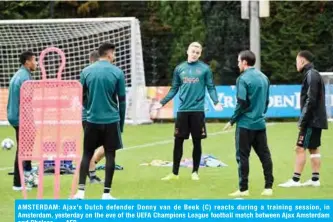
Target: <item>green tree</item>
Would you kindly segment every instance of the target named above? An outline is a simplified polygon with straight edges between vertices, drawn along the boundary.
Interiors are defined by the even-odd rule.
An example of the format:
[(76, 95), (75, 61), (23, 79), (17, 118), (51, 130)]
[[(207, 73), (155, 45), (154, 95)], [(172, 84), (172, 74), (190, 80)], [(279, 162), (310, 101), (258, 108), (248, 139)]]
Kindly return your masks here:
[(170, 27), (170, 36), (169, 40), (171, 43), (169, 52), (166, 56), (170, 58), (168, 65), (168, 76), (171, 82), (172, 72), (177, 64), (186, 59), (187, 55), (186, 54), (187, 48), (190, 43), (196, 41), (203, 43), (205, 40), (205, 27), (201, 9), (201, 5), (200, 2), (176, 2), (162, 1), (158, 2), (158, 6), (159, 17), (162, 21), (164, 26)]
[(333, 46), (333, 1), (327, 2), (321, 2), (320, 12), (316, 18), (316, 47), (314, 47), (313, 51), (316, 56), (315, 64), (318, 70), (322, 72), (330, 71), (331, 73), (333, 70), (333, 62), (332, 58)]
[(159, 2), (149, 2), (146, 8), (147, 8), (145, 12), (149, 15), (148, 18), (141, 20), (141, 29), (144, 60), (146, 80), (147, 85), (155, 86), (158, 85), (168, 85), (170, 79), (169, 66), (171, 46), (172, 42), (170, 40), (171, 37), (172, 39), (171, 28), (169, 25), (165, 25), (162, 21), (158, 14)]
[[(145, 72), (148, 85), (166, 85), (170, 83), (174, 67), (181, 61), (186, 59), (186, 50), (189, 43), (193, 41), (198, 41), (202, 43), (204, 48), (202, 59), (212, 67), (216, 84), (234, 84), (239, 73), (237, 65), (237, 56), (240, 51), (249, 48), (249, 20), (241, 20), (240, 15), (240, 1), (219, 2), (217, 1), (189, 2), (149, 1), (143, 2), (81, 1), (71, 0), (69, 1), (41, 2), (31, 1), (20, 1), (16, 2), (6, 1), (0, 1), (1, 12), (0, 19), (31, 19), (50, 18), (53, 5), (53, 18), (113, 17), (137, 17), (141, 23), (141, 30)], [(331, 57), (333, 49), (333, 1), (310, 2), (270, 1), (270, 18), (261, 18), (261, 53), (262, 69), (269, 77), (273, 83), (300, 83), (302, 76), (295, 69), (295, 58), (298, 51), (302, 49), (310, 49), (316, 56), (315, 66), (320, 71), (333, 71), (333, 61)]]
[[(312, 51), (317, 57), (316, 62), (318, 71), (325, 71), (328, 67), (332, 67), (332, 61), (328, 58), (332, 51), (332, 34), (333, 29), (332, 22), (332, 3), (326, 2), (270, 2), (271, 13), (269, 18), (261, 19), (262, 61), (262, 69), (270, 78), (273, 83), (300, 83), (303, 74), (297, 73), (295, 65), (295, 59), (298, 51), (306, 49)], [(327, 7), (324, 11), (322, 7)]]
[(242, 20), (240, 16), (240, 2), (233, 1), (225, 2), (218, 2), (208, 1), (202, 3), (202, 8), (206, 29), (206, 38), (204, 52), (204, 60), (211, 65), (216, 85), (217, 84), (235, 84), (235, 81), (238, 76), (239, 72), (237, 65), (237, 56), (240, 51), (249, 48), (249, 42), (248, 38), (249, 34), (248, 24), (248, 20)]
[(12, 1), (1, 1), (0, 4), (1, 11), (0, 15), (0, 19), (2, 20), (7, 19), (28, 19), (47, 18), (49, 15), (49, 3), (47, 2), (25, 1), (16, 2)]

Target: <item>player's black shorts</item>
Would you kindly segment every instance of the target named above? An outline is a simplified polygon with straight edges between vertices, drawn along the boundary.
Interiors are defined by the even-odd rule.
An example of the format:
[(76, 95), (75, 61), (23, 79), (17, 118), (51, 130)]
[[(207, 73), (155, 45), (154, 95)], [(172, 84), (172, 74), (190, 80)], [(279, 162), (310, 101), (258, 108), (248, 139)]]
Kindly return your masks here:
[(302, 129), (299, 133), (296, 145), (300, 147), (311, 149), (316, 149), (321, 146), (321, 135), (322, 129), (309, 127), (309, 128)]
[(87, 124), (87, 121), (83, 120), (85, 121), (82, 121), (82, 125), (83, 129), (84, 130)]
[[(82, 120), (82, 124), (83, 130), (85, 130), (87, 123), (88, 122), (84, 120), (83, 122)], [(97, 142), (99, 143), (98, 144), (96, 148), (97, 148), (103, 145), (103, 141), (101, 140)]]
[(192, 138), (199, 139), (203, 139), (207, 137), (206, 127), (205, 120), (205, 116), (204, 112), (178, 112), (177, 115), (177, 119), (176, 119), (174, 136), (178, 138), (188, 139), (189, 137), (190, 132), (192, 137)]
[(98, 124), (87, 122), (86, 123), (84, 130), (84, 147), (90, 147), (88, 148), (94, 150), (98, 147), (102, 145), (104, 148), (105, 152), (110, 151), (116, 150), (122, 148), (123, 148), (121, 133), (119, 125), (119, 122), (108, 124)]

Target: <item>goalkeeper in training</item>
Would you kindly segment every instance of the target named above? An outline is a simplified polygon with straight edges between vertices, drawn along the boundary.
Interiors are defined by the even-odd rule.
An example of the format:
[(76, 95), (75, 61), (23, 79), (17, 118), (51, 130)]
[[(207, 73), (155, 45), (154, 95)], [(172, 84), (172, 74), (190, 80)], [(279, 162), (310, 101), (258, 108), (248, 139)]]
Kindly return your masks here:
[(123, 132), (126, 104), (125, 79), (123, 71), (114, 65), (112, 63), (115, 57), (115, 46), (109, 43), (105, 43), (100, 46), (98, 50), (100, 57), (98, 61), (83, 69), (80, 80), (83, 87), (84, 103), (84, 107), (87, 111), (86, 125), (84, 131), (84, 150), (80, 168), (79, 185), (78, 190), (73, 199), (84, 199), (86, 179), (89, 168), (89, 164), (96, 148), (101, 140), (104, 148), (106, 161), (104, 189), (102, 199), (114, 199), (110, 193), (115, 167), (115, 156), (116, 150), (123, 147), (122, 143), (121, 132)]
[(192, 180), (199, 180), (199, 176), (198, 174), (202, 151), (201, 140), (207, 137), (205, 122), (204, 106), (205, 102), (205, 92), (207, 87), (211, 99), (214, 103), (216, 110), (222, 110), (222, 106), (218, 101), (217, 93), (213, 82), (212, 73), (209, 66), (199, 60), (202, 52), (202, 48), (201, 44), (197, 42), (194, 42), (189, 45), (187, 52), (188, 57), (187, 61), (183, 62), (176, 67), (173, 74), (173, 82), (170, 90), (164, 99), (162, 99), (158, 108), (160, 108), (169, 102), (177, 93), (179, 91), (180, 104), (177, 115), (174, 134), (175, 138), (174, 142), (173, 159), (173, 168), (172, 173), (161, 179), (166, 180), (178, 179), (179, 168), (181, 159), (183, 154), (183, 143), (185, 139), (188, 139), (190, 134), (192, 135), (193, 151), (192, 155), (193, 159), (193, 170), (191, 176)]

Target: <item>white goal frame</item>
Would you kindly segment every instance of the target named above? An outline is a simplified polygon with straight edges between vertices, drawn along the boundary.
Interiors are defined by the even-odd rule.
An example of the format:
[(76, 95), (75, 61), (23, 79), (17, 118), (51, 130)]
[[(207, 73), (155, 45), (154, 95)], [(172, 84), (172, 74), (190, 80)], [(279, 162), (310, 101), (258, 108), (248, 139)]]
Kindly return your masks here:
[[(128, 73), (124, 71), (127, 79), (131, 82), (128, 85), (126, 79), (126, 95), (127, 99), (126, 120), (127, 124), (135, 124), (152, 123), (148, 109), (149, 105), (146, 96), (146, 86), (144, 68), (142, 48), (140, 25), (139, 20), (134, 17), (115, 17), (113, 18), (89, 18), (59, 19), (17, 20), (0, 20), (0, 31), (4, 30), (10, 26), (38, 25), (45, 26), (47, 31), (53, 24), (57, 24), (70, 27), (74, 23), (84, 25), (83, 23), (91, 25), (98, 23), (101, 23), (99, 25), (113, 22), (117, 26), (121, 26), (117, 23), (126, 23), (126, 28), (128, 29), (127, 22), (130, 27), (130, 31), (126, 30), (126, 37), (129, 36), (130, 40), (126, 38), (126, 42), (130, 42), (130, 50), (125, 50), (130, 56), (130, 62), (126, 62), (126, 67), (130, 67)], [(5, 34), (0, 35), (0, 54), (2, 47), (5, 48), (7, 43), (11, 40)], [(112, 37), (103, 36), (103, 41), (99, 40), (98, 43), (99, 44), (106, 40), (112, 42)], [(0, 125), (8, 125), (7, 119), (4, 120), (1, 114), (0, 121)], [(2, 74), (2, 67), (7, 66), (3, 62), (0, 66), (0, 76), (8, 74)], [(7, 98), (1, 98), (0, 103), (6, 102), (7, 106)], [(53, 40), (48, 40), (53, 43), (46, 47), (53, 46), (57, 47)], [(82, 37), (73, 35), (72, 39), (79, 39)], [(44, 30), (46, 38), (51, 35)], [(18, 57), (16, 58), (17, 63), (16, 70), (19, 68), (18, 61)], [(90, 38), (88, 36), (93, 34), (86, 33), (85, 37)], [(97, 39), (90, 40), (91, 41), (95, 41), (94, 44), (97, 44)], [(87, 63), (85, 66), (89, 65), (88, 55), (87, 56)], [(28, 44), (26, 44), (22, 49), (28, 48)], [(39, 56), (40, 52), (33, 51)], [(37, 44), (32, 38), (33, 44)], [(5, 79), (3, 84), (7, 84)], [(2, 103), (1, 107), (6, 107)], [(67, 41), (61, 39), (58, 41)], [(17, 42), (13, 42), (12, 44), (17, 44)], [(15, 72), (9, 74), (12, 76)], [(117, 55), (117, 47), (116, 49), (116, 57)], [(97, 33), (97, 35), (103, 33)], [(124, 38), (123, 36), (118, 38)]]
[(324, 79), (325, 85), (329, 84), (331, 86), (326, 87), (326, 105), (327, 115), (328, 121), (333, 122), (333, 72), (320, 72), (320, 74)]

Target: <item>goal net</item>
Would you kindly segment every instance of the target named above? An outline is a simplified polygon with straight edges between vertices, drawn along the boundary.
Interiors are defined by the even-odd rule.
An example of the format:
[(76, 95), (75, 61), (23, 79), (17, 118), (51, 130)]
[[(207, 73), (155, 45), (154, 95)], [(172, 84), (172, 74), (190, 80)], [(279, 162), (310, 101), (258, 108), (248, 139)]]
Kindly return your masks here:
[(329, 121), (333, 122), (333, 72), (322, 72), (320, 73), (324, 81), (326, 90), (325, 92), (326, 94), (326, 104), (327, 116)]
[[(89, 65), (89, 55), (91, 51), (97, 50), (100, 44), (104, 42), (110, 42), (115, 44), (116, 48), (116, 59), (115, 64), (123, 70), (125, 74), (127, 97), (126, 123), (131, 124), (151, 123), (148, 108), (148, 103), (146, 97), (146, 92), (142, 48), (141, 40), (140, 23), (136, 18), (130, 17), (126, 18), (102, 18), (80, 19), (57, 19), (35, 20), (4, 20), (0, 21), (0, 124), (8, 124), (6, 111), (8, 92), (8, 88), (10, 79), (20, 66), (19, 61), (19, 55), (24, 51), (29, 50), (35, 52), (38, 56), (42, 50), (48, 47), (53, 46), (61, 49), (66, 54), (66, 66), (61, 79), (68, 80), (79, 80), (80, 73), (82, 69)], [(44, 62), (47, 74), (47, 78), (56, 78), (56, 74), (58, 69), (60, 60), (57, 54), (49, 53)], [(35, 80), (41, 79), (41, 74), (38, 68), (32, 75)]]

